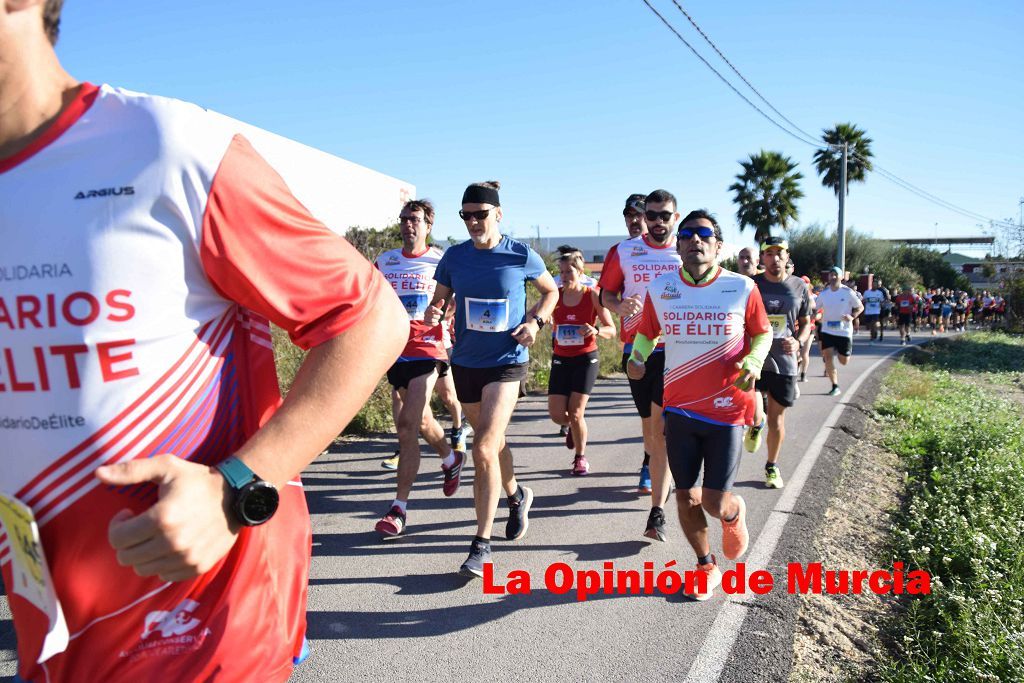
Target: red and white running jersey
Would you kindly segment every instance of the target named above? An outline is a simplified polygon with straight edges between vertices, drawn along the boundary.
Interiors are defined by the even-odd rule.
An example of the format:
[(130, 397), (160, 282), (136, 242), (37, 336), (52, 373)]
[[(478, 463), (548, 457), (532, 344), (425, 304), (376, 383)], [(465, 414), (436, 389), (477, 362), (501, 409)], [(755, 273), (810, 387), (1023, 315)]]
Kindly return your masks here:
[(327, 155), (183, 102), (86, 84), (49, 130), (26, 150), (0, 161), (0, 231), (4, 245), (0, 281), (0, 424), (4, 450), (0, 490), (31, 506), (70, 634), (68, 648), (41, 664), (35, 664), (47, 626), (45, 615), (13, 589), (10, 539), (0, 536), (0, 563), (17, 633), (20, 677), (34, 681), (162, 680), (286, 681), (304, 634), (306, 589), (311, 545), (310, 522), (300, 481), (284, 487), (278, 514), (264, 526), (243, 529), (229, 554), (197, 580), (167, 583), (119, 565), (107, 538), (108, 521), (123, 508), (138, 514), (157, 502), (154, 484), (115, 488), (100, 485), (93, 473), (97, 466), (169, 452), (196, 463), (215, 464), (237, 450), (280, 404), (268, 319), (289, 332), (294, 342), (308, 349), (349, 329), (392, 292), (381, 275), (306, 206), (329, 206), (346, 192), (314, 197), (324, 172), (345, 170)]
[(447, 362), (446, 342), (447, 326), (443, 324), (430, 326), (422, 322), (437, 285), (433, 275), (443, 253), (438, 247), (429, 247), (420, 255), (407, 255), (402, 247), (382, 253), (376, 260), (376, 266), (383, 274), (402, 302), (409, 316), (410, 330), (408, 341), (397, 362), (433, 359)]
[(717, 273), (710, 281), (695, 286), (682, 277), (680, 272), (659, 276), (649, 287), (637, 331), (652, 339), (660, 335), (665, 345), (664, 406), (667, 410), (714, 424), (741, 425), (749, 422), (753, 396), (751, 391), (743, 391), (733, 385), (740, 373), (736, 366), (749, 351), (751, 337), (767, 332), (771, 329), (759, 291), (752, 279), (719, 267)]
[[(676, 237), (671, 237), (666, 245), (660, 246), (649, 243), (647, 234), (619, 242), (609, 250), (604, 262), (599, 284), (601, 289), (621, 293), (622, 300), (637, 295), (642, 301), (651, 282), (657, 277), (663, 274), (678, 271), (682, 261), (676, 249)], [(620, 338), (623, 343), (631, 345), (637, 331), (640, 315), (622, 318), (620, 322)]]

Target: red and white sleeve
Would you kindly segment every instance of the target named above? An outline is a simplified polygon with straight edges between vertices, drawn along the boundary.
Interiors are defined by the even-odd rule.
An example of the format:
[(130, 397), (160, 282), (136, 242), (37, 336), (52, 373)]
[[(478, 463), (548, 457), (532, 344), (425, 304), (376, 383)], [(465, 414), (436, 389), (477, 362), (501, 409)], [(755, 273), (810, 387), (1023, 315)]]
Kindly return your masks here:
[(309, 349), (349, 329), (373, 309), (380, 296), (394, 295), (382, 274), (347, 241), (331, 231), (296, 199), (280, 175), (261, 157), (243, 136), (234, 136), (214, 177), (203, 219), (201, 249), (202, 264), (211, 282), (223, 296), (264, 316), (288, 332), (294, 344)]

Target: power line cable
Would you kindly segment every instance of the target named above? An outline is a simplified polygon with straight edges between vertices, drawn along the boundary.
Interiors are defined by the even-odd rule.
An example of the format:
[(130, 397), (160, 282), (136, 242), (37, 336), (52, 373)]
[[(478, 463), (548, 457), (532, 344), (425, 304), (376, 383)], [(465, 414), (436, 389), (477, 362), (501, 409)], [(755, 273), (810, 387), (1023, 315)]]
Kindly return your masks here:
[[(941, 207), (972, 219), (990, 223), (1002, 227), (1011, 227), (1012, 224), (1002, 220), (996, 220), (984, 215), (957, 205), (927, 191), (907, 181), (872, 161), (872, 170), (876, 172), (882, 177), (926, 200)], [(863, 162), (867, 161), (864, 157), (854, 151), (851, 156)]]
[[(644, 4), (660, 19), (693, 54), (736, 94), (771, 123), (791, 137), (820, 151), (834, 151), (841, 149), (840, 145), (827, 144), (823, 147), (819, 141), (801, 128), (778, 110), (732, 63), (677, 0), (671, 1), (716, 53), (757, 97), (782, 119), (801, 134), (797, 135), (772, 118), (745, 96), (701, 55), (648, 0), (643, 0)], [(848, 155), (867, 164), (882, 177), (923, 199), (938, 206), (972, 219), (978, 220), (1002, 227), (1013, 227), (1012, 223), (994, 219), (956, 205), (924, 190), (903, 179), (854, 151), (849, 151)]]
[(771, 117), (744, 95), (727, 79), (706, 60), (675, 28), (648, 0), (642, 0), (645, 4), (693, 54), (739, 97), (771, 123), (788, 135), (801, 142), (822, 150), (821, 144), (810, 142), (797, 135)]
[(767, 99), (730, 61), (677, 0), (672, 0), (673, 3), (694, 28), (729, 67), (768, 107), (793, 128), (809, 140), (815, 140), (815, 146), (821, 146), (816, 136), (809, 134), (788, 118), (772, 104)]

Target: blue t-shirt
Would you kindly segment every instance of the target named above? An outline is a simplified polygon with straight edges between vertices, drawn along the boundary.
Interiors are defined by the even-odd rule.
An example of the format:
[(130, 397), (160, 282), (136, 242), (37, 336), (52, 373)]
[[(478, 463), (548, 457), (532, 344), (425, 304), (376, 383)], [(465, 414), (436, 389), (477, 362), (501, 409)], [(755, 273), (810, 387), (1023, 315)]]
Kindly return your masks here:
[(455, 342), (451, 363), (467, 367), (484, 368), (528, 362), (527, 348), (518, 344), (511, 335), (512, 330), (524, 321), (526, 310), (525, 282), (540, 277), (546, 270), (543, 259), (526, 244), (503, 235), (501, 241), (493, 249), (479, 249), (469, 240), (449, 248), (438, 263), (434, 277), (437, 282), (453, 290), (455, 294)]

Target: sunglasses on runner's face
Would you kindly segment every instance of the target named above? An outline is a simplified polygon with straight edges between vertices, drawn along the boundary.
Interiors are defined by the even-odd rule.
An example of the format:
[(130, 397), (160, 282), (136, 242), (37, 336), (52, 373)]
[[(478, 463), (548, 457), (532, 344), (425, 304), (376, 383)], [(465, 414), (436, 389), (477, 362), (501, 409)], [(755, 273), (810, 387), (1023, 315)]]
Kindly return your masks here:
[(644, 213), (635, 209), (631, 208), (623, 209), (622, 214), (625, 217), (631, 217), (629, 218), (638, 217), (643, 217)]
[(647, 210), (644, 215), (648, 221), (653, 221), (660, 220), (664, 222), (668, 222), (672, 218), (673, 212), (667, 211), (655, 211)]
[(695, 235), (699, 236), (702, 240), (707, 240), (714, 236), (714, 229), (706, 226), (699, 226), (701, 227), (689, 228), (681, 228), (678, 232), (678, 239), (683, 240), (690, 240)]
[(487, 210), (469, 211), (460, 210), (459, 213), (460, 217), (465, 221), (474, 218), (481, 221), (486, 219), (490, 213), (491, 209), (485, 209)]

